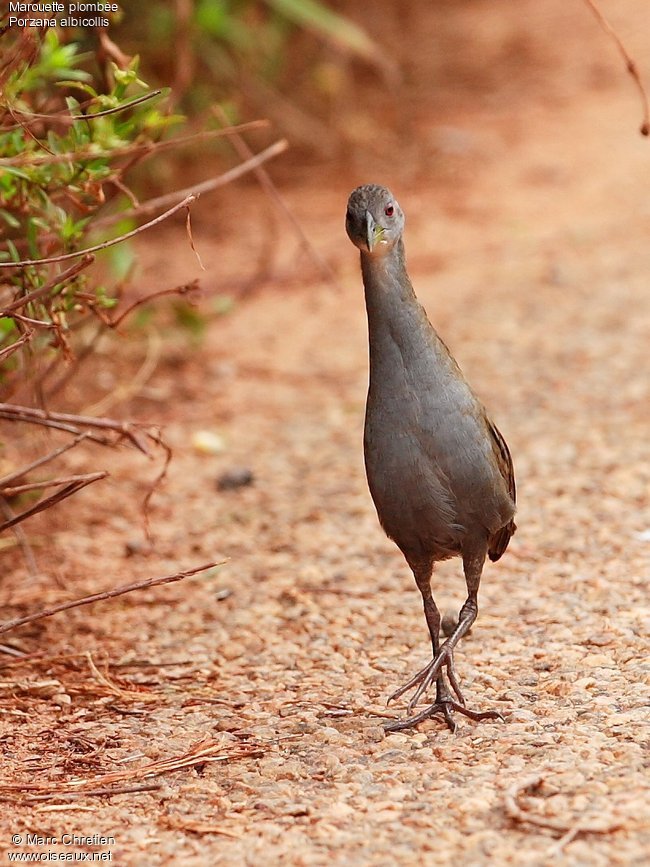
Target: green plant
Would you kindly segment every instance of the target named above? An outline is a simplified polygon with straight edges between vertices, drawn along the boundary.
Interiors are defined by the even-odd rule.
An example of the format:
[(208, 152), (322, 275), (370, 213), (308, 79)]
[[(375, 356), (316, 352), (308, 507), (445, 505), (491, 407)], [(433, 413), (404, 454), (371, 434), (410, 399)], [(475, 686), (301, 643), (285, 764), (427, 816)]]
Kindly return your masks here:
[(325, 94), (319, 69), (323, 58), (331, 55), (356, 57), (385, 72), (388, 64), (382, 51), (365, 30), (322, 0), (197, 0), (193, 3), (161, 4), (152, 0), (137, 0), (138, 16), (128, 14), (136, 0), (125, 0), (123, 6), (127, 13), (117, 30), (121, 42), (130, 50), (140, 50), (143, 33), (147, 34), (146, 67), (156, 80), (174, 83), (174, 100), (183, 100), (186, 107), (194, 112), (207, 109), (215, 99), (228, 103), (240, 114), (252, 106), (264, 105), (267, 86), (287, 94), (290, 105), (296, 108), (303, 96), (319, 101)]
[[(102, 229), (97, 216), (109, 198), (125, 195), (124, 174), (170, 125), (179, 123), (179, 117), (165, 116), (158, 108), (163, 92), (152, 93), (139, 77), (137, 57), (124, 70), (111, 63), (112, 88), (106, 93), (99, 93), (87, 67), (89, 59), (75, 43), (63, 44), (55, 28), (47, 30), (33, 64), (19, 63), (7, 73), (2, 92), (4, 115), (0, 129), (0, 287), (14, 296), (9, 304), (0, 302), (0, 372), (6, 377), (19, 361), (11, 346), (23, 349), (30, 342), (30, 353), (65, 354), (69, 348), (69, 334), (93, 304), (106, 309), (115, 303), (102, 285), (97, 285), (86, 276), (84, 262), (65, 280), (56, 279), (61, 273), (57, 261), (79, 249), (91, 233)], [(12, 268), (7, 265), (27, 261), (33, 264)], [(22, 364), (29, 357), (23, 351)]]

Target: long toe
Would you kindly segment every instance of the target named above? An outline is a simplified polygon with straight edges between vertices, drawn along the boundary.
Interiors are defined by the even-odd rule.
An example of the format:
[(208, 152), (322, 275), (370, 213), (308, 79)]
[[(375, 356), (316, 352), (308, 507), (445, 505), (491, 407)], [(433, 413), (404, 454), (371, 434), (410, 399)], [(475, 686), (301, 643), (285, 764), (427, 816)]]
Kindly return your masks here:
[(437, 660), (432, 659), (426, 666), (419, 671), (405, 684), (393, 692), (387, 699), (387, 705), (399, 698), (414, 687), (420, 685), (427, 679), (430, 672)]
[(418, 703), (421, 697), (425, 694), (435, 681), (439, 681), (443, 668), (446, 668), (450, 678), (450, 682), (461, 703), (464, 703), (456, 675), (452, 649), (445, 644), (427, 668), (425, 675), (419, 680), (419, 684), (408, 705), (408, 712), (411, 713)]
[(504, 718), (499, 712), (494, 710), (481, 712), (470, 710), (463, 705), (451, 699), (447, 699), (443, 701), (437, 701), (419, 713), (404, 720), (400, 720), (386, 724), (384, 728), (387, 733), (404, 731), (414, 728), (422, 722), (438, 714), (442, 714), (449, 729), (454, 732), (456, 728), (456, 723), (453, 717), (453, 712), (457, 712), (477, 722), (497, 719), (504, 722)]

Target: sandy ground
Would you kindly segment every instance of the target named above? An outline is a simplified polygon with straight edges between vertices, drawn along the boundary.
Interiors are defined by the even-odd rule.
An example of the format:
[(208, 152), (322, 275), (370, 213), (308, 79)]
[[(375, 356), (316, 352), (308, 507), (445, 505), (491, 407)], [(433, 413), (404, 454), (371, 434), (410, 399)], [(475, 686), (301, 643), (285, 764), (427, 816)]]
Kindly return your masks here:
[[(446, 4), (445, 14), (419, 23), (407, 69), (413, 80), (401, 164), (377, 147), (345, 169), (325, 164), (292, 174), (282, 189), (318, 250), (338, 272), (338, 289), (322, 282), (257, 190), (246, 186), (195, 212), (194, 236), (208, 270), (200, 273), (178, 226), (141, 245), (143, 290), (200, 277), (208, 311), (253, 264), (260, 240), (272, 231), (278, 239), (277, 271), (290, 274), (212, 319), (200, 344), (161, 327), (109, 345), (66, 398), (77, 411), (125, 386), (129, 397), (109, 412), (162, 421), (175, 456), (167, 480), (153, 499), (154, 550), (143, 550), (139, 503), (157, 467), (132, 451), (75, 450), (62, 463), (71, 470), (108, 467), (111, 477), (25, 526), (40, 569), (32, 578), (10, 540), (0, 551), (2, 598), (8, 617), (99, 589), (220, 559), (228, 563), (200, 578), (68, 612), (3, 637), (22, 657), (0, 656), (3, 705), (0, 851), (30, 852), (25, 835), (102, 835), (115, 841), (81, 844), (121, 865), (330, 865), (493, 864), (642, 865), (650, 852), (648, 672), (649, 437), (647, 431), (650, 249), (649, 142), (638, 135), (639, 112), (632, 84), (582, 4), (522, 2), (516, 19), (506, 3)], [(405, 714), (404, 704), (385, 708), (386, 696), (428, 658), (428, 643), (418, 594), (401, 556), (379, 529), (362, 472), (361, 433), (367, 374), (365, 319), (356, 254), (343, 234), (342, 220), (348, 189), (369, 179), (391, 184), (406, 212), (409, 265), (420, 299), (511, 444), (520, 494), (517, 534), (502, 561), (485, 569), (478, 623), (456, 656), (470, 706), (500, 709), (507, 722), (474, 724), (462, 718), (455, 735), (434, 719), (410, 734), (384, 736), (382, 721)], [(617, 3), (615, 20), (648, 78), (650, 11), (642, 0)], [(465, 593), (458, 561), (437, 568), (433, 589), (442, 610), (458, 610)], [(252, 470), (253, 485), (219, 492), (216, 478), (236, 466)], [(201, 455), (193, 444), (201, 430), (220, 436), (223, 450)], [(51, 843), (30, 850), (71, 852), (74, 847)], [(153, 375), (138, 379), (147, 358), (158, 360)], [(104, 795), (107, 786), (145, 790)]]

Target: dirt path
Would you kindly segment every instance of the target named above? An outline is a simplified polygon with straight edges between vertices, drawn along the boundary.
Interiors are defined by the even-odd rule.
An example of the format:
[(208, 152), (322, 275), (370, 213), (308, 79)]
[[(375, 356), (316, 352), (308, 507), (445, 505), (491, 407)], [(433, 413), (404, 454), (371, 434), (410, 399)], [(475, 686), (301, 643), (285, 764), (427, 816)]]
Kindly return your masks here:
[[(634, 88), (580, 4), (524, 2), (515, 21), (507, 3), (449, 4), (446, 23), (423, 26), (410, 63), (418, 71), (410, 116), (418, 146), (399, 170), (371, 154), (369, 170), (344, 176), (325, 165), (285, 191), (308, 233), (340, 272), (340, 293), (320, 283), (306, 264), (302, 277), (272, 288), (215, 320), (198, 348), (166, 332), (157, 371), (124, 411), (162, 419), (176, 458), (153, 508), (156, 551), (125, 557), (125, 543), (138, 538), (143, 459), (127, 452), (94, 454), (112, 478), (28, 526), (43, 574), (29, 581), (14, 549), (0, 550), (4, 601), (14, 611), (223, 557), (229, 562), (211, 575), (38, 623), (12, 636), (13, 645), (34, 656), (3, 665), (3, 780), (59, 787), (59, 796), (3, 810), (0, 850), (26, 851), (8, 842), (14, 833), (113, 835), (116, 843), (92, 845), (120, 865), (312, 865), (511, 864), (642, 865), (650, 848), (648, 682), (649, 453), (647, 356), (650, 334), (649, 143), (638, 136)], [(385, 708), (385, 696), (428, 656), (419, 597), (401, 557), (379, 530), (362, 473), (361, 432), (366, 380), (366, 328), (356, 256), (342, 233), (342, 213), (349, 188), (370, 179), (391, 183), (407, 213), (409, 266), (422, 302), (511, 443), (520, 490), (519, 531), (503, 561), (485, 570), (479, 622), (458, 653), (459, 672), (472, 705), (503, 710), (507, 724), (461, 724), (454, 736), (433, 720), (414, 735), (382, 736), (382, 715), (402, 715), (404, 707)], [(218, 291), (241, 272), (269, 218), (257, 192), (250, 189), (195, 217), (194, 235), (209, 270), (201, 275), (175, 229), (145, 252), (142, 286), (170, 285), (193, 274)], [(132, 769), (182, 756), (188, 767), (147, 778), (153, 791), (65, 799), (69, 781), (123, 771), (122, 786), (142, 785)], [(617, 3), (617, 21), (648, 78), (650, 11), (642, 0)], [(130, 379), (146, 352), (130, 343), (136, 366), (115, 365), (113, 348), (88, 375), (102, 392)], [(572, 836), (512, 820), (507, 791), (539, 773), (543, 786), (517, 801), (527, 814), (561, 824)], [(458, 562), (439, 567), (434, 588), (442, 609), (456, 610), (464, 598)], [(254, 485), (220, 493), (216, 477), (236, 465), (252, 469)], [(198, 455), (192, 437), (206, 429), (223, 437), (222, 454)], [(435, 51), (454, 37), (449, 61)], [(421, 96), (434, 75), (440, 92)], [(279, 257), (290, 264), (294, 249), (287, 243)]]

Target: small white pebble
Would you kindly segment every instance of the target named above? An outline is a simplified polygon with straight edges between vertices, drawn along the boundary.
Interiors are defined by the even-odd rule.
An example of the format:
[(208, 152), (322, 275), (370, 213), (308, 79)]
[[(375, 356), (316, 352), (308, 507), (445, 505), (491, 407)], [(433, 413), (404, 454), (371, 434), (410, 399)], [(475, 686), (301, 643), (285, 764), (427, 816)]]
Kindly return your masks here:
[(190, 442), (195, 452), (206, 455), (215, 455), (223, 453), (227, 447), (224, 438), (219, 434), (213, 431), (207, 430), (198, 430), (192, 434)]

